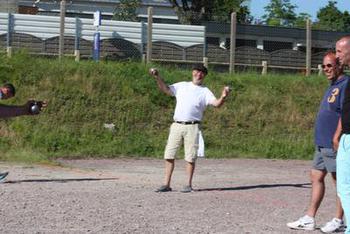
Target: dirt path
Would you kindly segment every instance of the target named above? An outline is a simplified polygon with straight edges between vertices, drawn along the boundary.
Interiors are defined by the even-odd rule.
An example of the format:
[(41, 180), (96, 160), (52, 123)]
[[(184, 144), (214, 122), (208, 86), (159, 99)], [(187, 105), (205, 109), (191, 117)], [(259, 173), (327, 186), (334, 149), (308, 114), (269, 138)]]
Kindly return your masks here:
[[(306, 233), (302, 231), (289, 230), (285, 224), (303, 215), (310, 197), (309, 169), (311, 161), (251, 160), (241, 159), (221, 160), (199, 159), (194, 179), (195, 192), (184, 194), (179, 192), (186, 180), (183, 160), (178, 160), (175, 168), (172, 187), (174, 191), (169, 193), (155, 193), (154, 189), (163, 182), (163, 160), (143, 159), (117, 159), (115, 160), (84, 160), (62, 161), (63, 167), (45, 166), (28, 166), (0, 163), (0, 171), (10, 171), (7, 182), (0, 184), (0, 233), (171, 233), (274, 233), (278, 234), (291, 233)], [(334, 213), (335, 188), (328, 177), (326, 195), (317, 217), (318, 226), (330, 220)], [(307, 233), (320, 233), (318, 229)]]

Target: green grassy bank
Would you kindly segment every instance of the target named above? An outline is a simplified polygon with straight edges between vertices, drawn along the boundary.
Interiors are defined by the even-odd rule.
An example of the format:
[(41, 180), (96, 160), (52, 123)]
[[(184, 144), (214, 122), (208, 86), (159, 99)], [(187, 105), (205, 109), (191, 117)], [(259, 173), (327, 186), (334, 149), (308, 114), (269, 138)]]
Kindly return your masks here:
[[(147, 73), (148, 67), (139, 63), (127, 62), (99, 62), (84, 61), (77, 63), (71, 60), (59, 61), (55, 59), (34, 58), (25, 54), (18, 54), (12, 58), (0, 57), (0, 82), (11, 81), (17, 88), (17, 96), (12, 100), (0, 101), (5, 104), (21, 104), (30, 98), (42, 99), (49, 101), (49, 106), (41, 115), (33, 117), (27, 116), (4, 120), (0, 120), (0, 147), (2, 152), (0, 159), (9, 160), (40, 161), (59, 157), (68, 157), (72, 158), (133, 156), (162, 157), (175, 104), (174, 98), (165, 96), (158, 90), (155, 82)], [(237, 74), (232, 76), (210, 72), (204, 83), (218, 96), (224, 83), (232, 86), (233, 92), (221, 109), (208, 108), (205, 114), (203, 127), (206, 144), (206, 155), (213, 158), (228, 157), (257, 157), (302, 159), (311, 158), (313, 151), (313, 124), (320, 100), (327, 85), (325, 78), (317, 77), (305, 77), (293, 75), (274, 75), (262, 76), (252, 73)], [(161, 73), (167, 83), (171, 83), (184, 80), (190, 80), (191, 72), (188, 70), (160, 67)], [(111, 132), (103, 127), (103, 123), (115, 123), (115, 131)]]

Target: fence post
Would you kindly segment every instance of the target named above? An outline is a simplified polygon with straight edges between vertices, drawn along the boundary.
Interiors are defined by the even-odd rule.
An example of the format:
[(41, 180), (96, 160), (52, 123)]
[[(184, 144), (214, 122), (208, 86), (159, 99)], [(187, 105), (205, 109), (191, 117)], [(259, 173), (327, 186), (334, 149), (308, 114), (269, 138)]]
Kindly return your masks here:
[(235, 59), (236, 35), (236, 27), (237, 23), (236, 12), (232, 12), (234, 13), (231, 13), (231, 22), (230, 39), (230, 60), (229, 73), (231, 74), (235, 72)]
[(147, 58), (146, 63), (150, 63), (152, 59), (152, 36), (153, 18), (153, 7), (148, 7), (148, 16), (147, 33)]
[(320, 64), (318, 64), (318, 76), (321, 76), (323, 73), (322, 65)]
[(145, 25), (143, 21), (140, 22), (141, 28), (141, 33), (140, 37), (141, 41), (140, 45), (141, 61), (143, 63), (147, 62), (146, 61), (146, 55), (144, 50), (145, 48), (144, 49), (145, 43)]
[(311, 75), (311, 49), (312, 45), (311, 30), (311, 21), (312, 20), (308, 19), (306, 21), (306, 74), (304, 75), (309, 76)]
[(97, 62), (100, 60), (101, 48), (101, 42), (100, 37), (101, 39), (101, 33), (99, 32), (99, 28), (101, 25), (101, 11), (98, 10), (94, 12), (94, 20), (93, 24), (95, 28), (94, 38), (93, 43), (93, 59), (96, 63)]
[(208, 57), (203, 57), (203, 65), (208, 68), (209, 62), (208, 61)]
[(8, 13), (8, 20), (7, 35), (6, 48), (7, 52), (7, 56), (10, 57), (12, 56), (12, 45), (11, 47), (12, 43), (11, 39), (12, 37), (12, 26), (13, 22), (12, 21), (12, 17), (13, 17), (11, 13)]
[(81, 29), (80, 24), (81, 23), (79, 18), (77, 16), (75, 19), (75, 49), (74, 53), (75, 57), (75, 61), (79, 62), (80, 60), (80, 43), (79, 45), (80, 39), (80, 33)]
[(209, 63), (208, 54), (208, 46), (206, 38), (206, 28), (204, 28), (204, 37), (203, 52), (203, 56), (202, 61), (204, 66), (208, 68)]
[(61, 0), (60, 7), (60, 27), (59, 44), (59, 59), (61, 59), (64, 53), (64, 37), (65, 19), (66, 1), (67, 0)]
[(267, 65), (267, 61), (262, 61), (262, 73), (260, 74), (265, 75), (267, 74), (267, 67), (268, 69)]

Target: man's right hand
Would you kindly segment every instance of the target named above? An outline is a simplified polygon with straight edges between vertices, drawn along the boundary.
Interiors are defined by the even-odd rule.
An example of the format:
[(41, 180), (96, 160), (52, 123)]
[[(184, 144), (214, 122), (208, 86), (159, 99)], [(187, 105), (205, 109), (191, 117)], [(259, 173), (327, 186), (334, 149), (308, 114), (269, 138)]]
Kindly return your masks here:
[(224, 99), (226, 98), (231, 91), (231, 88), (229, 86), (225, 86), (222, 91), (221, 97)]
[(155, 68), (150, 68), (149, 70), (149, 74), (153, 76), (154, 77), (155, 77), (159, 76), (159, 71)]
[[(28, 100), (26, 104), (24, 105), (29, 115), (36, 115), (40, 113), (45, 107), (46, 109), (47, 103), (46, 101), (42, 101)], [(33, 111), (32, 108), (33, 105), (37, 105), (39, 109), (38, 112)]]
[(334, 151), (338, 151), (339, 145), (339, 140), (334, 140), (333, 138), (333, 147)]

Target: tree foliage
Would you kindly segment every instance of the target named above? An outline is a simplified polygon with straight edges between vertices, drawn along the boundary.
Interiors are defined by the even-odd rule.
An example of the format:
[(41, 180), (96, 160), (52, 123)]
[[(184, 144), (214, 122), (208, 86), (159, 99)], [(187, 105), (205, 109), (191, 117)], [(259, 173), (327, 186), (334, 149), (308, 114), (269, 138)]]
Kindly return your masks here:
[(310, 19), (311, 17), (311, 15), (307, 13), (300, 13), (296, 18), (296, 19), (293, 24), (294, 27), (301, 28), (306, 28), (306, 23), (307, 19)]
[(350, 29), (350, 16), (348, 11), (344, 11), (344, 13), (339, 10), (336, 5), (338, 1), (329, 1), (327, 5), (319, 10), (317, 14), (318, 22), (314, 23), (314, 28), (323, 30), (340, 31), (349, 31)]
[(247, 5), (244, 4), (248, 2), (245, 0), (238, 0), (234, 1), (224, 0), (215, 0), (212, 8), (208, 9), (209, 16), (208, 20), (212, 20), (222, 22), (229, 22), (230, 20), (230, 16), (232, 12), (236, 12), (237, 14), (237, 22), (242, 23), (250, 23), (252, 20), (249, 9)]
[(202, 21), (211, 21), (226, 22), (230, 21), (230, 14), (235, 11), (237, 14), (237, 22), (241, 23), (246, 22), (251, 20), (249, 9), (245, 4), (249, 0), (191, 0), (180, 0), (182, 1), (174, 0), (169, 0), (173, 7), (179, 18), (180, 23), (187, 24), (201, 24)]
[(126, 21), (137, 21), (137, 10), (140, 6), (141, 4), (141, 0), (120, 0), (119, 3), (114, 12), (113, 19), (117, 20)]
[(294, 11), (297, 6), (290, 3), (290, 0), (271, 0), (269, 4), (265, 7), (264, 7), (266, 14), (262, 17), (265, 21), (266, 24), (272, 26), (293, 26), (297, 18), (297, 16), (295, 12)]

